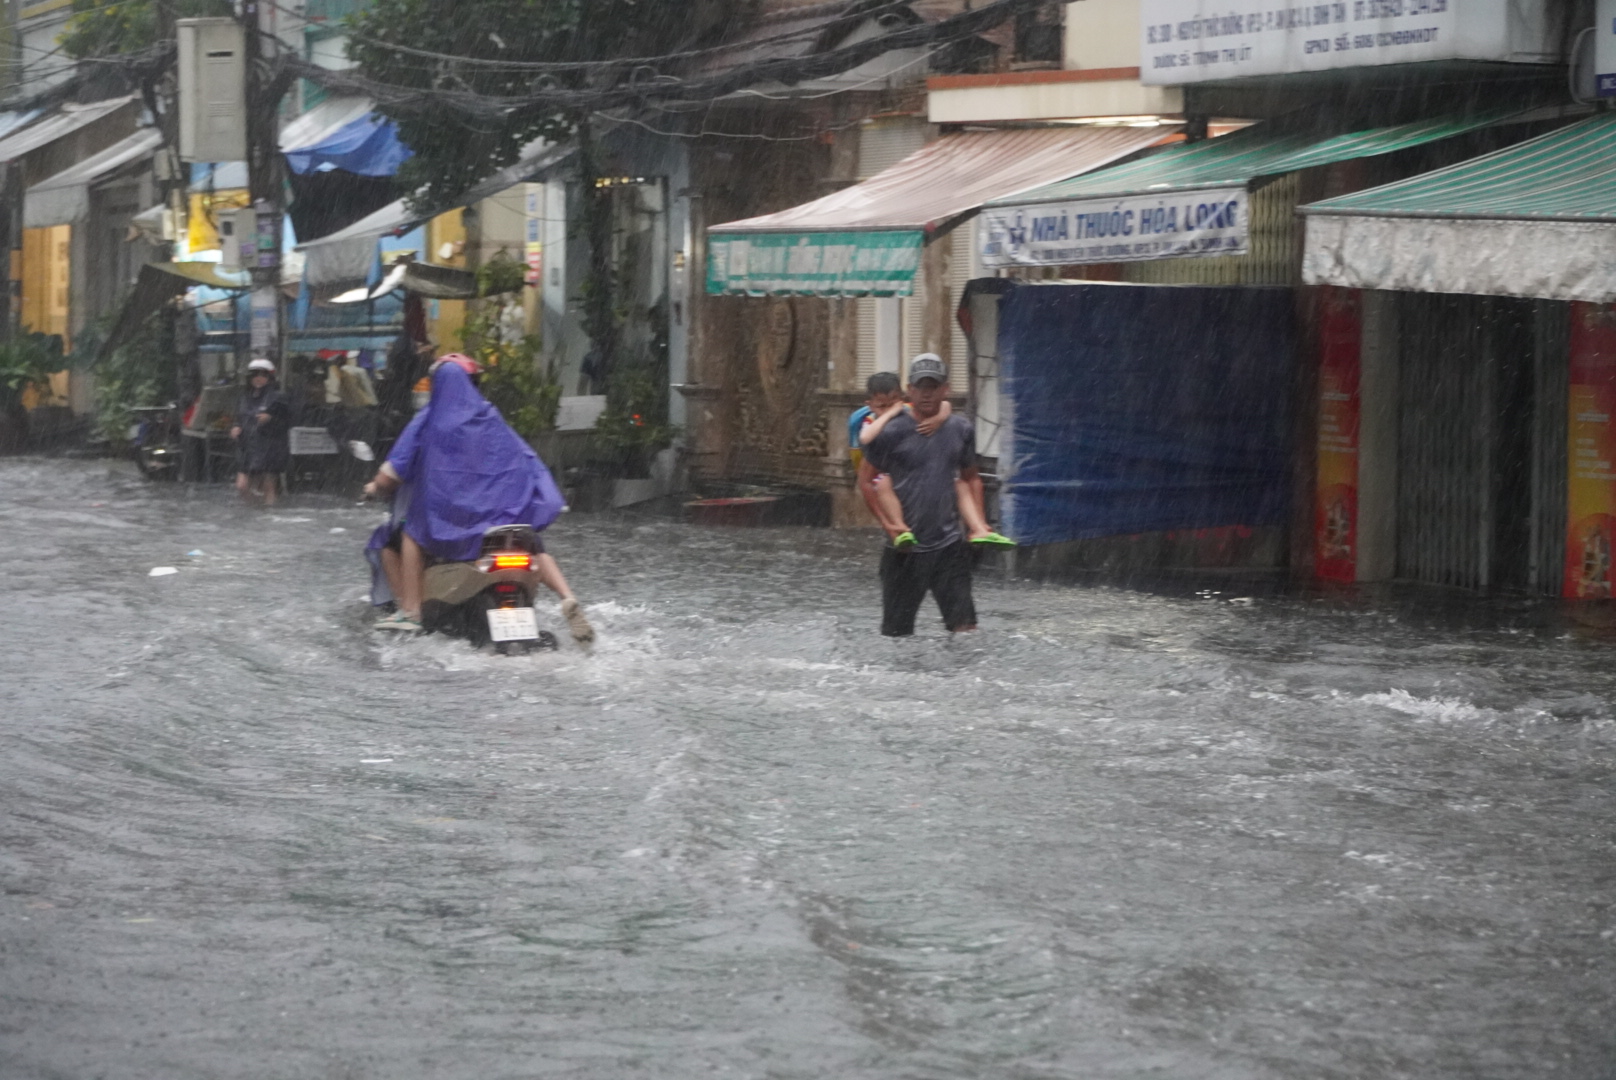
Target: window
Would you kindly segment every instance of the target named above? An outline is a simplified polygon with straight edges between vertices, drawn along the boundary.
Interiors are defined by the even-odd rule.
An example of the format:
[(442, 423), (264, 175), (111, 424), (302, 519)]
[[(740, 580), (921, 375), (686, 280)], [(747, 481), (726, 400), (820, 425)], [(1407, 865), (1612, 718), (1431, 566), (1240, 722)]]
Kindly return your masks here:
[(1045, 66), (1059, 66), (1062, 60), (1064, 3), (1052, 2), (1016, 15), (1014, 30), (1014, 65), (1022, 67)]

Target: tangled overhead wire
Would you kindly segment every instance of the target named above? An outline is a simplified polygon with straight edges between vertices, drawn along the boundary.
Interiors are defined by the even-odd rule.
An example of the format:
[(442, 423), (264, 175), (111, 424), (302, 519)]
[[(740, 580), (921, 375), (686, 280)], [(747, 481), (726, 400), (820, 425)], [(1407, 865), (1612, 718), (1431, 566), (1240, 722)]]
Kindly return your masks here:
[[(1049, 0), (996, 0), (933, 23), (909, 24), (864, 40), (805, 55), (768, 57), (737, 64), (687, 78), (663, 70), (671, 61), (695, 58), (726, 48), (691, 50), (666, 56), (546, 63), (495, 60), (446, 54), (386, 43), (380, 45), (437, 62), (430, 86), (408, 86), (372, 78), (354, 70), (334, 71), (288, 54), (277, 60), (289, 75), (302, 77), (332, 92), (371, 97), (381, 112), (394, 117), (460, 115), (464, 119), (488, 122), (516, 120), (549, 114), (584, 115), (627, 108), (707, 103), (762, 84), (792, 84), (839, 75), (892, 51), (912, 49), (935, 50), (987, 31), (1018, 15), (1044, 7)], [(484, 92), (476, 89), (474, 71), (541, 72), (518, 92)], [(908, 0), (871, 6), (858, 4), (857, 20), (908, 4)], [(567, 75), (588, 76), (586, 85), (568, 85)]]
[(174, 64), (176, 53), (175, 42), (169, 40), (157, 42), (142, 49), (126, 53), (80, 58), (75, 61), (76, 69), (72, 75), (32, 95), (17, 97), (0, 102), (0, 108), (9, 111), (24, 111), (49, 107), (79, 98), (82, 92), (91, 93), (91, 99), (113, 93), (127, 93), (130, 89), (158, 79)]
[(779, 34), (652, 56), (610, 58), (574, 61), (520, 61), (500, 58), (447, 54), (355, 33), (354, 40), (381, 50), (430, 60), (451, 61), (486, 70), (512, 72), (585, 73), (642, 67), (658, 68), (671, 63), (714, 57), (741, 49), (759, 49), (822, 36), (833, 36), (840, 29), (849, 29), (864, 20), (886, 16), (908, 8), (915, 0), (880, 0), (876, 3), (839, 1), (790, 12), (799, 19), (836, 10), (838, 17), (830, 21)]

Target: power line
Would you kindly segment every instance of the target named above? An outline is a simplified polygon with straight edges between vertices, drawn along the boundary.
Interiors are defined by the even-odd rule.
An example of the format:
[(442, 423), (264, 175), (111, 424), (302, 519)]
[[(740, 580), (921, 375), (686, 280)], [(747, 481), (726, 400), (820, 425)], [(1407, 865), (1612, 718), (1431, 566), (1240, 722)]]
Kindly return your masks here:
[(794, 136), (779, 136), (757, 133), (716, 131), (704, 128), (697, 132), (682, 132), (659, 129), (635, 117), (615, 116), (602, 112), (593, 112), (594, 117), (614, 123), (627, 123), (657, 135), (694, 140), (704, 138), (724, 138), (740, 140), (775, 142), (801, 142), (817, 140), (824, 134), (844, 130), (858, 126), (864, 122), (862, 118), (835, 125), (817, 128), (811, 133)]
[(816, 94), (793, 95), (785, 94), (772, 94), (749, 88), (738, 90), (737, 94), (773, 101), (814, 101), (869, 87), (886, 81), (896, 74), (929, 60), (948, 46), (944, 44), (930, 50), (904, 63), (884, 74), (846, 86), (838, 87)]
[[(176, 48), (173, 40), (163, 40), (129, 53), (82, 59), (75, 62), (73, 75), (30, 96), (12, 98), (0, 103), (0, 108), (10, 111), (49, 107), (72, 98), (85, 88), (96, 89), (103, 72), (116, 71), (138, 83), (154, 79), (172, 63)], [(99, 68), (94, 73), (86, 66)]]
[(853, 10), (829, 22), (769, 37), (724, 43), (719, 45), (646, 57), (631, 57), (578, 61), (519, 61), (445, 53), (403, 45), (351, 32), (349, 36), (368, 45), (397, 53), (441, 61), (500, 70), (557, 73), (657, 65), (679, 60), (699, 58), (749, 48), (759, 48), (807, 37), (815, 37), (828, 33), (840, 23), (855, 23), (910, 7), (914, 0), (886, 0), (876, 6), (862, 10)]
[(336, 92), (370, 96), (384, 113), (395, 116), (442, 114), (445, 110), (464, 118), (502, 123), (554, 113), (584, 114), (624, 107), (643, 107), (657, 103), (712, 101), (764, 83), (777, 82), (789, 85), (840, 74), (888, 52), (907, 48), (941, 48), (1000, 24), (1018, 14), (1042, 7), (1048, 0), (996, 0), (979, 8), (930, 24), (913, 25), (861, 42), (802, 57), (766, 58), (693, 80), (664, 75), (651, 81), (628, 80), (606, 88), (577, 89), (541, 84), (525, 94), (491, 94), (477, 91), (451, 70), (443, 72), (435, 87), (412, 87), (375, 79), (349, 71), (332, 71), (290, 55), (281, 59), (289, 72)]

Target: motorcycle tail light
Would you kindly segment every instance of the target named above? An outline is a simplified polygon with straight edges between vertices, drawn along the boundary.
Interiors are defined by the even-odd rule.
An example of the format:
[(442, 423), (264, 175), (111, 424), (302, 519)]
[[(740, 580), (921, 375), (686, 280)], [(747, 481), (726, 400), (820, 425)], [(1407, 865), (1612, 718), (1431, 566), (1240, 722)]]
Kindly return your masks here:
[(531, 555), (524, 553), (498, 553), (490, 556), (485, 556), (479, 560), (479, 567), (486, 572), (492, 572), (506, 570), (517, 570), (528, 571), (532, 569), (533, 560)]

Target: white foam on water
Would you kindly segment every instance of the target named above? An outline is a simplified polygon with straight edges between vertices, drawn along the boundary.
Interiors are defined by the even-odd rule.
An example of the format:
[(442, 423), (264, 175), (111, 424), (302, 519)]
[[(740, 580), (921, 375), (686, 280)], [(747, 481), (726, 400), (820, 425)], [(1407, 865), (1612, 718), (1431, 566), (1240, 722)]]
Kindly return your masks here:
[(1362, 695), (1357, 699), (1367, 704), (1380, 705), (1425, 721), (1443, 724), (1458, 723), (1489, 723), (1497, 719), (1497, 713), (1493, 710), (1481, 708), (1463, 700), (1452, 698), (1422, 698), (1396, 688), (1388, 692)]

